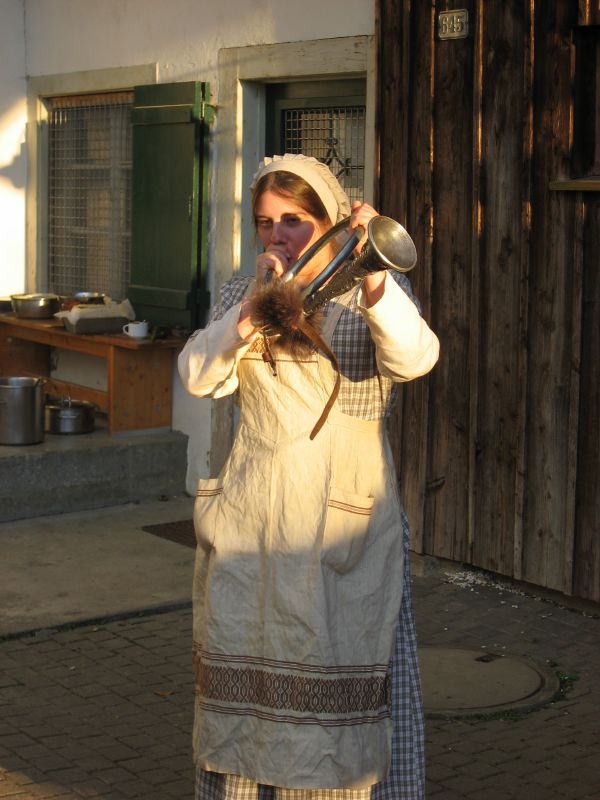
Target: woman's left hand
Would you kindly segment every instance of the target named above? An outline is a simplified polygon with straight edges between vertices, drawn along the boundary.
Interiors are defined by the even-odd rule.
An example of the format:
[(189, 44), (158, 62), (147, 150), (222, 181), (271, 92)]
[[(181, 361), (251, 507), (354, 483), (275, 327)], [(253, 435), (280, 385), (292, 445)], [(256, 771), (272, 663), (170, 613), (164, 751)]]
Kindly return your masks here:
[(378, 215), (378, 213), (373, 207), (366, 203), (362, 203), (358, 201), (353, 201), (350, 219), (350, 227), (354, 229), (359, 226), (361, 226), (365, 229), (365, 233), (359, 242), (356, 248), (356, 253), (360, 252), (362, 248), (367, 240), (367, 235), (366, 231), (370, 220)]
[[(386, 272), (384, 268), (382, 270), (370, 273), (366, 276), (363, 282), (364, 297), (365, 307), (371, 307), (383, 296)], [(373, 207), (366, 203), (361, 203), (355, 200), (352, 205), (352, 209), (350, 221), (350, 226), (355, 229), (358, 225), (365, 227), (365, 234), (359, 242), (356, 248), (358, 254), (368, 239), (366, 231), (369, 221), (374, 217), (378, 216), (378, 212)]]

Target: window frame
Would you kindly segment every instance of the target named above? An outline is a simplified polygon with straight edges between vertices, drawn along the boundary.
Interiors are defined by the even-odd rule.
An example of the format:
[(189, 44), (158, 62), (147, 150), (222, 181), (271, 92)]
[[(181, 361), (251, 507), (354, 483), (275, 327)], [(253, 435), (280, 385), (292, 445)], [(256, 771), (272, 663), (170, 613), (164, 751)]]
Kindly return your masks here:
[[(118, 300), (125, 299), (130, 279), (131, 220), (130, 207), (133, 162), (132, 153), (133, 126), (131, 122), (133, 91), (123, 91), (51, 97), (45, 99), (48, 109), (48, 248), (48, 279), (50, 290), (61, 295), (92, 288)], [(108, 191), (110, 195), (109, 205), (98, 211), (98, 216), (91, 220), (83, 210), (101, 194)], [(87, 150), (93, 135), (103, 152), (98, 160), (97, 149), (92, 157)], [(80, 216), (71, 208), (66, 212), (70, 200), (79, 210)], [(68, 118), (65, 127), (57, 123), (57, 118), (64, 119), (64, 114)], [(62, 255), (60, 245), (69, 247), (69, 255)], [(90, 251), (98, 256), (95, 262)], [(120, 137), (114, 136), (117, 128)], [(92, 238), (97, 246), (91, 244)]]
[(142, 65), (29, 77), (27, 84), (27, 142), (28, 172), (26, 196), (26, 292), (48, 291), (47, 227), (48, 191), (47, 177), (48, 171), (48, 139), (46, 98), (74, 94), (93, 94), (103, 92), (130, 90), (136, 85), (158, 83), (158, 66), (155, 62)]
[[(357, 177), (360, 168), (362, 180), (351, 187), (341, 177), (340, 182), (347, 191), (350, 201), (364, 198), (364, 149), (366, 102), (366, 88), (364, 79), (347, 78), (342, 80), (297, 81), (280, 84), (274, 83), (266, 85), (266, 153), (297, 152), (292, 145), (289, 149), (282, 143), (285, 137), (282, 127), (282, 117), (288, 113), (300, 114), (322, 110), (343, 109), (343, 113), (351, 115), (353, 111), (361, 110), (363, 147), (360, 156), (360, 164), (354, 162), (351, 166)], [(326, 161), (336, 175), (342, 167), (342, 161), (330, 163)], [(342, 154), (348, 156), (347, 144), (341, 143)], [(303, 150), (305, 155), (316, 155), (309, 147), (307, 152)], [(343, 116), (344, 126), (349, 119)]]

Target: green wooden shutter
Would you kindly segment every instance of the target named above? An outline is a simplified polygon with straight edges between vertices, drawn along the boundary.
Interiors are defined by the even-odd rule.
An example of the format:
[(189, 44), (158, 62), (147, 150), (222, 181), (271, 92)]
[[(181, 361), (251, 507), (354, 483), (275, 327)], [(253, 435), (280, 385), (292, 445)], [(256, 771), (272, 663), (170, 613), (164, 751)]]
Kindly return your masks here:
[(204, 324), (210, 302), (206, 280), (206, 128), (208, 121), (208, 85), (199, 81), (135, 87), (132, 115), (133, 135), (132, 222), (131, 282), (127, 293), (139, 319), (146, 319), (154, 325), (180, 326), (187, 330), (193, 330)]

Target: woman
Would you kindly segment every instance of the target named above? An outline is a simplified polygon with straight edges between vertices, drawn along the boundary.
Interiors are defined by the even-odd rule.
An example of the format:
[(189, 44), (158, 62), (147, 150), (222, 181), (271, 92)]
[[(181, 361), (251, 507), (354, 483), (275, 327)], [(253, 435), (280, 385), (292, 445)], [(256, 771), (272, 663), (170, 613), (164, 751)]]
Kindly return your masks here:
[[(194, 735), (198, 800), (355, 800), (423, 797), (423, 732), (407, 561), (408, 530), (400, 502), (384, 421), (394, 400), (395, 384), (428, 373), (438, 358), (438, 340), (419, 315), (405, 276), (383, 270), (367, 276), (361, 285), (329, 303), (317, 333), (327, 345), (291, 352), (260, 326), (255, 299), (269, 278), (277, 282), (305, 250), (338, 221), (351, 214), (351, 227), (365, 226), (376, 213), (368, 204), (350, 202), (326, 166), (311, 158), (287, 155), (263, 161), (252, 185), (256, 231), (265, 251), (257, 257), (256, 280), (238, 277), (226, 284), (210, 325), (192, 335), (178, 359), (183, 384), (193, 395), (219, 397), (238, 391), (241, 411), (239, 429), (229, 458), (219, 478), (200, 481), (194, 515), (198, 544), (194, 583), (194, 645), (197, 690)], [(325, 252), (298, 274), (298, 283), (307, 285), (331, 255)], [(329, 414), (323, 411), (335, 388), (338, 369), (340, 390)], [(335, 353), (335, 366), (324, 351)]]

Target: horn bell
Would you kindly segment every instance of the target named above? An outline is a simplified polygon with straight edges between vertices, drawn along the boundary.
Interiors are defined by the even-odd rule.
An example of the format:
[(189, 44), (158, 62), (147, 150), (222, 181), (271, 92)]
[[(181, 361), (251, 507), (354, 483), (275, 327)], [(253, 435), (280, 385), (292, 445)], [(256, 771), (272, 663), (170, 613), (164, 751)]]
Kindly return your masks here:
[(377, 216), (370, 220), (368, 227), (368, 242), (374, 250), (374, 257), (383, 265), (399, 272), (406, 272), (411, 270), (417, 262), (417, 252), (414, 242), (402, 225), (392, 218), (384, 216)]

